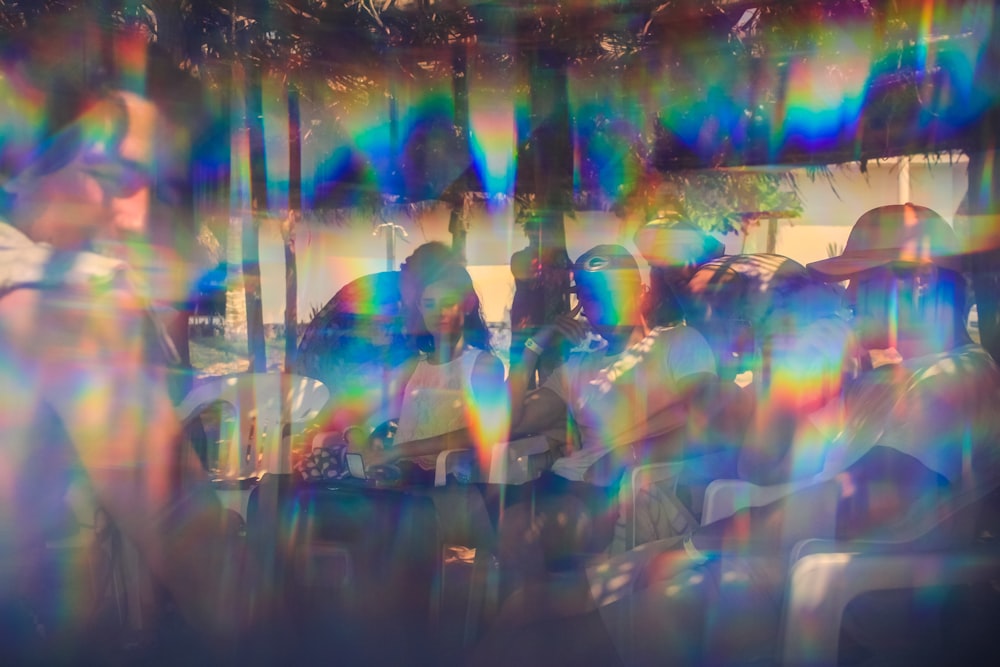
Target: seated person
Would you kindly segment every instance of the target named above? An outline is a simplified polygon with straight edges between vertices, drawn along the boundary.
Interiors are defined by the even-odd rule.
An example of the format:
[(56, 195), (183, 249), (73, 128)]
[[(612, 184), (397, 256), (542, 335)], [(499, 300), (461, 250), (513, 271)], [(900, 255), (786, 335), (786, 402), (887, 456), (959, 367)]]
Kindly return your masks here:
[[(800, 490), (770, 505), (751, 509), (697, 530), (680, 548), (661, 553), (649, 564), (645, 588), (602, 609), (619, 647), (631, 651), (637, 664), (709, 663), (771, 656), (778, 632), (788, 550), (796, 541), (816, 536), (814, 527), (802, 518), (835, 510), (837, 539), (878, 538), (899, 523), (923, 517), (929, 508), (961, 492), (983, 497), (997, 486), (1000, 475), (996, 445), (1000, 431), (994, 408), (1000, 395), (1000, 370), (984, 349), (970, 342), (965, 329), (965, 282), (961, 274), (954, 233), (937, 213), (911, 204), (875, 208), (857, 220), (842, 256), (812, 264), (810, 268), (828, 280), (851, 279), (848, 291), (857, 312), (853, 323), (860, 345), (867, 351), (883, 351), (882, 358), (896, 358), (896, 363), (863, 372), (846, 393), (846, 429), (828, 450), (822, 465), (824, 481)], [(831, 491), (839, 497), (836, 507), (827, 507)], [(615, 619), (631, 618), (629, 631)]]
[[(510, 259), (510, 269), (515, 281), (515, 289), (510, 309), (512, 355), (520, 355), (525, 341), (555, 316), (570, 311), (569, 283), (571, 261), (563, 244), (552, 232), (555, 226), (541, 216), (534, 216), (524, 221), (522, 227), (528, 242), (527, 246), (513, 253)], [(536, 367), (537, 377), (530, 378), (530, 388), (536, 388), (536, 382), (544, 382), (553, 369), (564, 361), (564, 351), (553, 346), (544, 352)]]
[[(727, 257), (704, 264), (687, 284), (684, 296), (690, 324), (704, 333), (715, 351), (726, 389), (737, 396), (731, 402), (740, 418), (716, 428), (723, 443), (729, 443), (738, 457), (736, 476), (760, 484), (775, 484), (819, 473), (825, 447), (842, 428), (841, 409), (842, 375), (850, 369), (848, 361), (853, 346), (848, 323), (839, 317), (840, 295), (808, 274), (806, 267), (778, 255), (756, 254)], [(719, 476), (705, 476), (706, 483)]]
[(685, 286), (701, 265), (722, 256), (725, 251), (724, 245), (712, 235), (673, 212), (661, 211), (658, 217), (639, 228), (634, 235), (635, 245), (649, 265), (650, 295), (653, 301), (650, 316), (650, 324), (654, 326), (668, 326), (684, 319), (683, 305), (681, 297), (685, 290)]
[(489, 332), (482, 318), (480, 303), (468, 272), (456, 262), (421, 265), (423, 270), (414, 277), (422, 287), (419, 292), (419, 309), (422, 316), (422, 328), (415, 333), (421, 355), (415, 362), (406, 365), (404, 373), (397, 383), (400, 407), (393, 448), (367, 452), (365, 465), (374, 466), (395, 462), (402, 470), (404, 482), (433, 486), (437, 455), (443, 451), (473, 445), (485, 452), (490, 444), (503, 438), (500, 428), (505, 416), (503, 366), (490, 349)]
[[(652, 456), (681, 458), (700, 436), (707, 421), (704, 409), (717, 387), (713, 355), (703, 336), (688, 326), (649, 327), (643, 311), (642, 286), (636, 261), (621, 245), (599, 245), (582, 255), (573, 267), (579, 305), (567, 315), (562, 315), (526, 342), (523, 357), (513, 363), (510, 378), (512, 435), (536, 433), (574, 419), (580, 435), (581, 447), (556, 460), (551, 469), (529, 487), (536, 491), (541, 488), (578, 496), (590, 512), (593, 525), (590, 550), (601, 551), (609, 545), (618, 516), (618, 482), (626, 466), (646, 462)], [(590, 328), (605, 341), (602, 347), (572, 354), (539, 389), (525, 393), (540, 352), (564, 337), (575, 343), (582, 341)], [(582, 310), (586, 322), (574, 318)]]

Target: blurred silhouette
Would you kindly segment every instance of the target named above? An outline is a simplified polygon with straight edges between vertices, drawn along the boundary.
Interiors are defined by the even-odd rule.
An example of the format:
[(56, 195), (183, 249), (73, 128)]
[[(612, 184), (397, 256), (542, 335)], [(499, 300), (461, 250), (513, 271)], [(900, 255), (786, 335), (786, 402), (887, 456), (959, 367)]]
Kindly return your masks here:
[[(149, 51), (142, 83), (148, 97), (118, 89), (75, 98), (75, 119), (64, 127), (53, 123), (31, 160), (6, 187), (15, 195), (10, 224), (0, 223), (0, 384), (7, 399), (2, 406), (6, 474), (0, 484), (6, 510), (0, 520), (0, 550), (4, 564), (0, 584), (3, 607), (34, 619), (25, 630), (6, 624), (1, 648), (10, 662), (59, 660), (83, 652), (120, 650), (122, 638), (87, 611), (108, 591), (88, 589), (93, 573), (58, 558), (74, 553), (50, 549), (55, 540), (94, 531), (95, 517), (105, 517), (104, 531), (127, 538), (194, 630), (222, 651), (249, 620), (240, 582), (242, 567), (228, 518), (216, 498), (197, 456), (188, 455), (168, 391), (168, 369), (180, 356), (154, 307), (183, 300), (193, 276), (185, 267), (188, 250), (173, 237), (191, 211), (191, 142), (197, 131), (198, 85), (165, 62), (161, 53)], [(131, 618), (154, 610), (131, 608)], [(112, 545), (112, 564), (123, 552)]]

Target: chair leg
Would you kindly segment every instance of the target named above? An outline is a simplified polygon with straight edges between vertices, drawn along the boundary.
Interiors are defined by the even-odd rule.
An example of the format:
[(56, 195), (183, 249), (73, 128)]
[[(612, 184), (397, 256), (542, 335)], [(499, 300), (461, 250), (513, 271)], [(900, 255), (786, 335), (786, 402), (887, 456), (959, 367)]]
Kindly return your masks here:
[(469, 582), (469, 593), (467, 599), (463, 641), (463, 647), (469, 647), (478, 639), (479, 629), (479, 621), (485, 610), (485, 601), (488, 596), (487, 590), (489, 586), (488, 580), (490, 567), (491, 555), (481, 549), (477, 549)]

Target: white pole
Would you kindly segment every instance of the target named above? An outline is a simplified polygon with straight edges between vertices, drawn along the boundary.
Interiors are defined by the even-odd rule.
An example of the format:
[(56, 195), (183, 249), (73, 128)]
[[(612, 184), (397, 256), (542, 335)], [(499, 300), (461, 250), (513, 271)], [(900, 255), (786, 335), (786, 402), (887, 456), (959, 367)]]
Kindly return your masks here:
[(910, 203), (910, 161), (908, 157), (900, 157), (898, 160), (899, 167), (898, 180), (898, 195), (900, 204)]

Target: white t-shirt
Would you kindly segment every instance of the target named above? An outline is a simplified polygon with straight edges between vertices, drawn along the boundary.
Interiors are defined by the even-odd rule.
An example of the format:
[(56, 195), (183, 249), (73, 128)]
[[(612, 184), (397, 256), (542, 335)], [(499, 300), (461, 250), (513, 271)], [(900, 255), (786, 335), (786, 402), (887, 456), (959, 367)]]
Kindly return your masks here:
[(687, 403), (680, 397), (678, 389), (681, 379), (698, 374), (716, 374), (714, 355), (700, 332), (686, 326), (656, 327), (642, 340), (616, 355), (605, 354), (606, 348), (574, 354), (549, 377), (543, 386), (557, 394), (565, 403), (579, 430), (581, 446), (579, 450), (557, 460), (552, 467), (553, 472), (571, 480), (582, 481), (588, 469), (612, 448), (640, 440), (644, 437), (646, 417), (675, 406), (677, 428), (687, 424)]
[[(405, 386), (395, 442), (399, 444), (431, 437), (459, 430), (468, 426), (470, 422), (467, 411), (472, 407), (472, 376), (476, 362), (483, 351), (468, 346), (461, 355), (444, 364), (431, 364), (422, 356)], [(415, 459), (420, 466), (427, 469), (433, 469), (436, 459), (433, 455)]]

